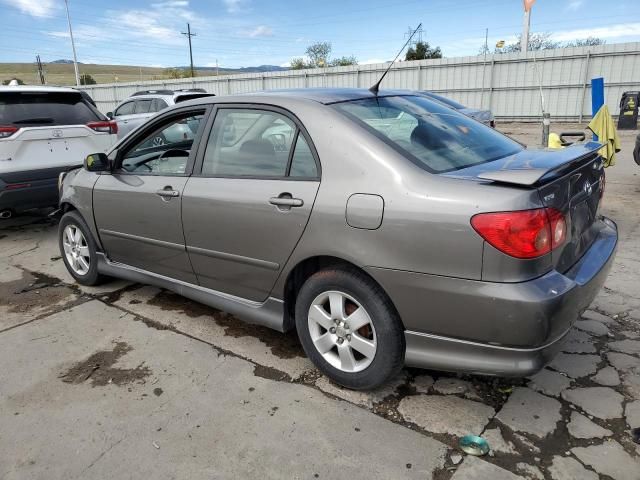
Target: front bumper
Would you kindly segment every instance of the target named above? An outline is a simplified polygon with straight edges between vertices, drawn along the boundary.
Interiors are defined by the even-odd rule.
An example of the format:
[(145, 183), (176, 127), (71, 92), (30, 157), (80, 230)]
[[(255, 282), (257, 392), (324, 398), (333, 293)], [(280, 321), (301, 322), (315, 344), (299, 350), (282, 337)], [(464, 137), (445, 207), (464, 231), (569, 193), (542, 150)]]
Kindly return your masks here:
[(594, 242), (579, 261), (567, 272), (552, 271), (534, 280), (518, 283), (500, 283), (469, 280), (376, 268), (368, 268), (369, 273), (379, 281), (394, 303), (405, 325), (406, 361), (407, 365), (434, 369), (509, 376), (525, 376), (540, 370), (562, 347), (562, 341), (579, 315), (589, 306), (604, 283), (612, 264), (617, 246), (617, 227), (613, 221), (604, 218), (599, 221), (599, 232)]

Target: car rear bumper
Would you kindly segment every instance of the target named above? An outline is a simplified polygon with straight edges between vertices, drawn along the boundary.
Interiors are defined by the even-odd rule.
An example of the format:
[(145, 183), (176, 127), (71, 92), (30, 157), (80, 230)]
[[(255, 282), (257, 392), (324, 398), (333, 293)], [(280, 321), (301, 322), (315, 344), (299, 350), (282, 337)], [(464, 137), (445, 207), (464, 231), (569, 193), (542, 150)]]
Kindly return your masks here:
[(614, 222), (604, 218), (598, 221), (599, 232), (594, 242), (579, 261), (567, 272), (552, 271), (534, 280), (518, 283), (499, 283), (468, 280), (375, 268), (368, 268), (369, 273), (378, 280), (394, 302), (406, 328), (406, 361), (408, 365), (426, 368), (509, 376), (526, 376), (542, 368), (561, 347), (562, 341), (579, 315), (588, 307), (604, 283), (612, 264), (617, 246), (617, 228)]
[(66, 166), (43, 169), (4, 173), (0, 173), (0, 210), (10, 209), (16, 211), (53, 206), (57, 206), (59, 193), (57, 184), (59, 172), (68, 170), (73, 167)]

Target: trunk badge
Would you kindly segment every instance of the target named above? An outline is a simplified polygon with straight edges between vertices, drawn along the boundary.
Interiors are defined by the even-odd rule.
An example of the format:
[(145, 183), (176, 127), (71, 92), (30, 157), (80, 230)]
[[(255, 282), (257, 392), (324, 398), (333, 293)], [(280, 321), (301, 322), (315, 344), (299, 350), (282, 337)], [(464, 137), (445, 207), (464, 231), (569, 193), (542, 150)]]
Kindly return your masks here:
[(592, 186), (589, 182), (585, 182), (583, 189), (586, 194), (590, 196), (592, 194), (593, 190)]
[(54, 129), (56, 130), (52, 130), (52, 136), (55, 138), (59, 138), (63, 137), (63, 131), (59, 129)]

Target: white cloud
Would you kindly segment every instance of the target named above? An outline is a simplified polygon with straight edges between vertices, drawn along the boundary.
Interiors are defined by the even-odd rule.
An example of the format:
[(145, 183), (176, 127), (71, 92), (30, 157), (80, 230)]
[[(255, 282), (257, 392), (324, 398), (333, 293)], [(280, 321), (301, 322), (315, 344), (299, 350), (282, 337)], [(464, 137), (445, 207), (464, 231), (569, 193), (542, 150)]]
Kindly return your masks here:
[(615, 24), (607, 26), (583, 29), (579, 29), (563, 31), (553, 33), (552, 38), (557, 41), (569, 41), (577, 39), (584, 39), (589, 37), (593, 37), (605, 39), (616, 39), (626, 37), (640, 37), (640, 23), (627, 23), (625, 24)]
[(165, 8), (186, 8), (190, 5), (188, 0), (168, 0), (170, 1), (165, 1), (151, 4), (152, 8), (156, 8), (160, 9)]
[(260, 25), (251, 30), (243, 31), (242, 30), (241, 34), (251, 38), (273, 36), (273, 29), (270, 27), (264, 25)]
[(583, 5), (584, 4), (584, 0), (570, 0), (567, 5), (565, 9), (565, 10), (572, 11), (576, 11), (580, 9)]
[(55, 8), (55, 0), (5, 0), (3, 3), (16, 8), (26, 14), (36, 17), (45, 17), (50, 15)]
[(247, 9), (248, 0), (222, 0), (225, 5), (228, 13), (237, 13), (246, 11)]

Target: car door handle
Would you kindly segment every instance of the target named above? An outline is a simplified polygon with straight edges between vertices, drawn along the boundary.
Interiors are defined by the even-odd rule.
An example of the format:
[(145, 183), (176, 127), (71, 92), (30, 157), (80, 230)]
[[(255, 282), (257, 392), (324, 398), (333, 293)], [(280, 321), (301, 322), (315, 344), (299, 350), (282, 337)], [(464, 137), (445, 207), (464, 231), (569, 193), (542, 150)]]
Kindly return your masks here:
[(180, 191), (174, 190), (169, 187), (164, 189), (158, 190), (157, 189), (156, 194), (162, 197), (177, 197), (181, 194), (178, 192)]
[(304, 204), (303, 200), (298, 198), (282, 197), (272, 197), (269, 199), (269, 203), (276, 206), (289, 207), (302, 207)]

